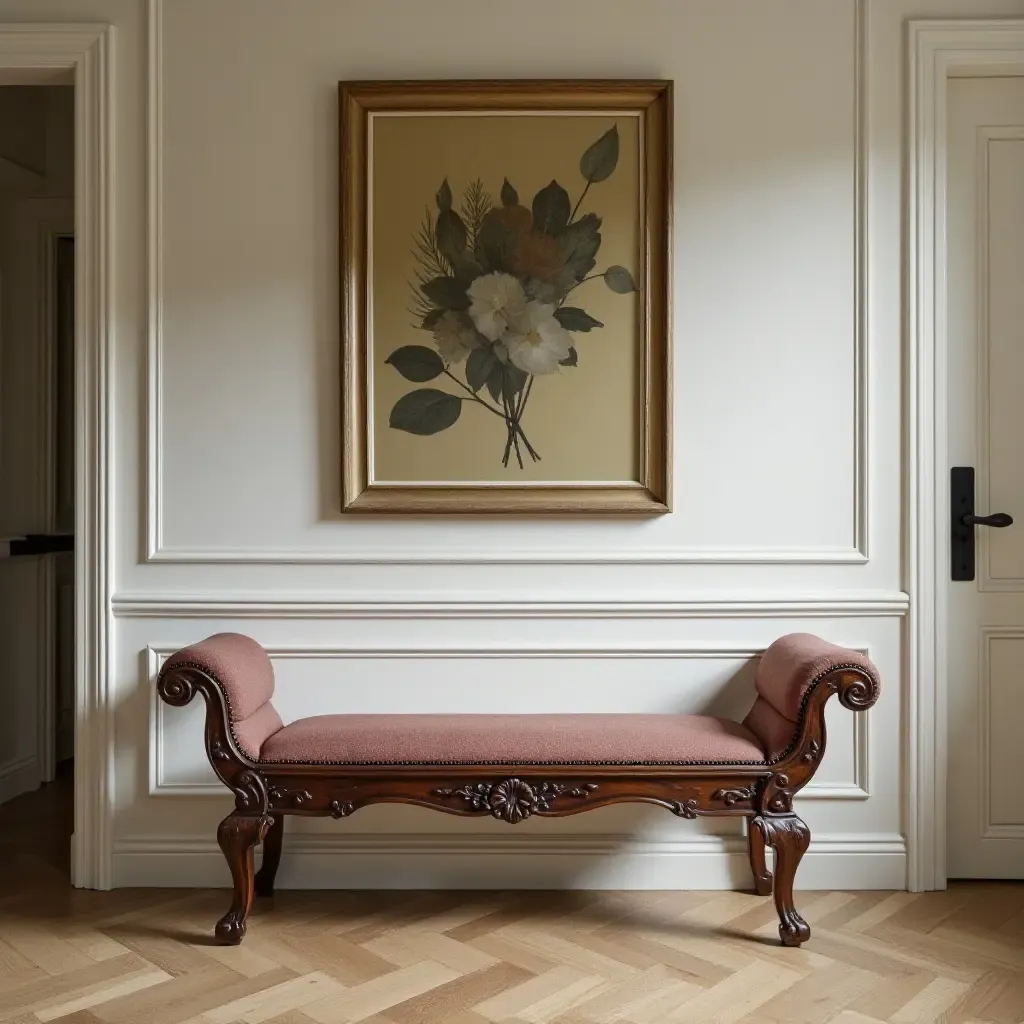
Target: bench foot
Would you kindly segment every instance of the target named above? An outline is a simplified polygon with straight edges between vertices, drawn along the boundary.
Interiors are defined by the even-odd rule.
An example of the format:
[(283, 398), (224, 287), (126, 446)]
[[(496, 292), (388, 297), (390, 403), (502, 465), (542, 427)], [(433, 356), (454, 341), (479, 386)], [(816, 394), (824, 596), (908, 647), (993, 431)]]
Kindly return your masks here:
[(281, 859), (285, 816), (281, 814), (271, 815), (273, 823), (267, 831), (263, 841), (263, 857), (261, 866), (254, 879), (254, 886), (255, 894), (262, 897), (269, 897), (274, 895), (274, 885), (279, 864)]
[(215, 929), (215, 937), (222, 945), (238, 945), (244, 937), (246, 930), (246, 920), (252, 905), (254, 889), (254, 868), (253, 849), (263, 838), (273, 821), (269, 815), (244, 815), (236, 812), (229, 815), (221, 823), (218, 829), (218, 843), (227, 861), (232, 876), (234, 892), (232, 904), (228, 912), (218, 922)]
[(810, 928), (795, 908), (793, 891), (796, 871), (810, 841), (810, 832), (806, 824), (795, 813), (775, 816), (758, 816), (751, 820), (751, 833), (758, 831), (762, 845), (771, 845), (775, 854), (775, 875), (773, 889), (776, 908), (780, 921), (779, 933), (783, 946), (798, 946), (810, 938)]
[(768, 896), (772, 894), (773, 888), (773, 872), (767, 868), (766, 859), (766, 840), (765, 835), (758, 823), (757, 817), (748, 819), (748, 839), (749, 859), (754, 881), (754, 887), (758, 896)]

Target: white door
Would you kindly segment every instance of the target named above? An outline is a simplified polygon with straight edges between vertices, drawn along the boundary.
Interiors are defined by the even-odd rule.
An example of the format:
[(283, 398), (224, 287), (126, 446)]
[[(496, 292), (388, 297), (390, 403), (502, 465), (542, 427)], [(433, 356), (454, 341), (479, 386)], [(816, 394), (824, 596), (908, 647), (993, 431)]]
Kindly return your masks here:
[[(947, 650), (949, 667), (948, 712), (949, 742), (947, 832), (949, 878), (1024, 878), (1024, 561), (1024, 78), (967, 78), (951, 80), (948, 111), (949, 153), (948, 176), (948, 447), (951, 467), (975, 467), (975, 515), (1009, 514), (1015, 522), (1002, 528), (978, 525), (967, 531), (975, 543), (975, 579), (948, 582)], [(962, 511), (940, 511), (953, 522)]]
[(0, 804), (53, 778), (57, 761), (69, 755), (69, 727), (73, 709), (73, 685), (69, 684), (73, 646), (73, 555), (41, 553), (46, 548), (69, 543), (72, 538), (55, 539), (73, 531), (73, 464), (57, 454), (73, 452), (72, 410), (67, 378), (72, 366), (73, 253), (69, 248), (74, 219), (70, 199), (0, 197), (0, 652)]

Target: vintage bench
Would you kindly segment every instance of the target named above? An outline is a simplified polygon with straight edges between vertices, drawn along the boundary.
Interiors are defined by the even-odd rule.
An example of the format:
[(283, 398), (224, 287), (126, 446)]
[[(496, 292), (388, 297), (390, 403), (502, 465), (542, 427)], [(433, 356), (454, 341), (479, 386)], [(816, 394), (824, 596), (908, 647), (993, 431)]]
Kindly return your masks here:
[[(673, 714), (327, 715), (304, 718), (285, 726), (271, 703), (275, 673), (261, 645), (243, 635), (223, 633), (179, 651), (166, 661), (157, 680), (160, 697), (171, 705), (184, 706), (200, 691), (206, 702), (205, 744), (213, 771), (235, 794), (235, 808), (218, 827), (218, 841), (230, 868), (234, 887), (233, 905), (216, 926), (216, 939), (231, 945), (242, 941), (254, 893), (271, 895), (282, 849), (284, 817), (288, 814), (344, 818), (365, 805), (381, 802), (409, 803), (460, 815), (488, 815), (513, 825), (532, 816), (561, 816), (624, 801), (661, 805), (680, 817), (741, 816), (748, 818), (749, 852), (757, 894), (774, 894), (782, 943), (794, 947), (809, 939), (810, 929), (794, 907), (794, 875), (811, 838), (808, 827), (793, 811), (793, 796), (813, 777), (825, 750), (824, 706), (834, 692), (849, 710), (862, 711), (875, 704), (879, 691), (878, 671), (865, 656), (803, 633), (783, 637), (766, 650), (757, 667), (754, 704), (742, 723), (709, 716)], [(263, 842), (263, 867), (254, 875), (253, 847)], [(766, 863), (766, 845), (774, 848), (774, 878)]]

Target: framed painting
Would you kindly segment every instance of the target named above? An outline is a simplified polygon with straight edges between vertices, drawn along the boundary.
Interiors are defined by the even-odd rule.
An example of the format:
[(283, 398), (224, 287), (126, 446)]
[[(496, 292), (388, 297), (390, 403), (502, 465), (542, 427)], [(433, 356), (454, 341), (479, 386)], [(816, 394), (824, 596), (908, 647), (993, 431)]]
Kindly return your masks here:
[(346, 82), (340, 84), (343, 510), (356, 513), (658, 514), (670, 509), (670, 289), (672, 85), (663, 81), (555, 81)]

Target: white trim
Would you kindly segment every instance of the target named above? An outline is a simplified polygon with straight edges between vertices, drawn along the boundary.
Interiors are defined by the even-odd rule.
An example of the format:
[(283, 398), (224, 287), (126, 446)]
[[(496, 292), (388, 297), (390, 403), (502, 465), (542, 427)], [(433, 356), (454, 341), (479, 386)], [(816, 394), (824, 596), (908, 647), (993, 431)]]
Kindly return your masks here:
[(627, 549), (606, 551), (524, 550), (512, 553), (507, 550), (482, 550), (476, 553), (461, 551), (446, 552), (363, 548), (347, 552), (316, 549), (209, 548), (205, 549), (163, 547), (150, 553), (146, 561), (169, 564), (216, 565), (220, 564), (345, 565), (506, 565), (548, 564), (563, 565), (749, 564), (808, 564), (819, 565), (864, 564), (868, 561), (858, 550), (844, 548), (770, 549), (718, 549), (706, 548)]
[(77, 258), (75, 355), (76, 501), (76, 573), (75, 746), (76, 754), (74, 828), (71, 869), (73, 885), (106, 889), (110, 884), (112, 860), (113, 787), (112, 696), (108, 666), (112, 618), (109, 607), (111, 567), (112, 487), (109, 380), (112, 342), (112, 233), (113, 109), (112, 26), (100, 24), (30, 24), (0, 23), (0, 69), (69, 69), (75, 76), (75, 229)]
[(714, 597), (660, 602), (640, 601), (491, 601), (453, 602), (443, 597), (411, 601), (403, 595), (377, 595), (345, 601), (319, 596), (272, 597), (258, 594), (234, 594), (198, 597), (189, 595), (119, 594), (112, 599), (113, 614), (118, 618), (285, 619), (295, 618), (329, 620), (370, 619), (628, 619), (787, 618), (904, 617), (908, 612), (909, 602), (906, 593), (867, 593), (854, 591), (825, 596), (805, 595), (782, 599), (751, 596)]
[(907, 587), (911, 597), (907, 659), (908, 693), (905, 734), (907, 742), (908, 880), (911, 891), (946, 888), (947, 663), (944, 645), (949, 554), (945, 515), (948, 507), (948, 466), (946, 436), (946, 174), (948, 78), (958, 74), (1024, 74), (1024, 20), (1001, 20), (913, 21), (909, 23), (909, 49), (907, 294), (908, 320), (907, 403)]
[(160, 0), (147, 0), (147, 134), (146, 138), (147, 196), (147, 286), (148, 328), (146, 425), (147, 470), (146, 475), (146, 559), (152, 561), (163, 550), (162, 515), (163, 390), (161, 369), (163, 356), (163, 178), (162, 154), (163, 134), (163, 73), (162, 10)]
[[(264, 647), (271, 660), (372, 660), (559, 659), (574, 660), (607, 659), (752, 660), (763, 655), (764, 648), (722, 646), (707, 647), (662, 645), (641, 647), (620, 645), (612, 647), (519, 645), (400, 647), (364, 647), (348, 645), (277, 645)], [(143, 652), (146, 677), (142, 684), (149, 694), (148, 739), (148, 792), (151, 797), (225, 797), (224, 786), (217, 782), (171, 783), (164, 781), (164, 718), (168, 708), (157, 694), (155, 680), (163, 661), (178, 649), (176, 644), (150, 644)], [(847, 782), (811, 781), (799, 796), (799, 800), (863, 800), (869, 797), (870, 715), (870, 711), (853, 715), (853, 779)], [(854, 649), (869, 656), (869, 650), (861, 644)]]
[(161, 0), (148, 0), (149, 52), (147, 162), (149, 168), (147, 209), (149, 266), (148, 279), (149, 328), (146, 421), (147, 444), (145, 561), (168, 564), (397, 565), (463, 565), (498, 564), (611, 565), (692, 564), (855, 565), (869, 562), (869, 404), (868, 311), (867, 36), (868, 0), (853, 0), (854, 98), (851, 121), (855, 156), (852, 197), (854, 228), (854, 384), (853, 533), (851, 547), (709, 548), (686, 546), (671, 548), (573, 551), (544, 549), (510, 552), (500, 548), (475, 552), (378, 549), (332, 550), (321, 548), (210, 548), (180, 547), (165, 544), (163, 516), (162, 433), (163, 278), (162, 255), (163, 223), (163, 94)]
[[(688, 838), (639, 840), (627, 834), (580, 834), (557, 836), (522, 830), (512, 837), (502, 823), (479, 822), (475, 829), (444, 833), (359, 833), (345, 827), (329, 833), (291, 833), (286, 836), (278, 888), (329, 889), (493, 889), (497, 878), (503, 889), (675, 890), (694, 889), (732, 889), (750, 884), (744, 837), (693, 834)], [(222, 853), (210, 836), (122, 836), (115, 844), (115, 881), (118, 886), (209, 887), (230, 884)], [(814, 836), (797, 878), (801, 889), (828, 889), (840, 876), (846, 889), (902, 889), (906, 870), (905, 840), (897, 834), (844, 834)], [(766, 926), (774, 936), (776, 923)]]

